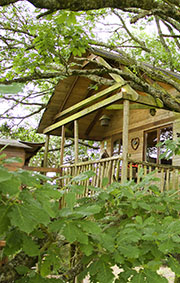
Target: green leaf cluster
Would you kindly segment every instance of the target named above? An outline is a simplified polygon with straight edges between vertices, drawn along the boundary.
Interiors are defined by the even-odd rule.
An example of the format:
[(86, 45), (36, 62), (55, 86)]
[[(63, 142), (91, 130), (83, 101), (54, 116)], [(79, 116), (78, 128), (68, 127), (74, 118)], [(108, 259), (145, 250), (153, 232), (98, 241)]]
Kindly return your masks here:
[[(17, 282), (46, 282), (55, 280), (53, 276), (58, 276), (57, 282), (66, 282), (72, 279), (72, 270), (76, 270), (76, 266), (82, 266), (75, 273), (81, 281), (88, 273), (91, 282), (111, 282), (115, 279), (112, 267), (117, 266), (121, 271), (117, 274), (116, 282), (153, 282), (166, 282), (168, 281), (156, 272), (165, 263), (179, 277), (180, 264), (178, 258), (180, 251), (179, 245), (180, 241), (179, 201), (172, 191), (160, 193), (157, 187), (149, 185), (151, 180), (156, 181), (152, 174), (148, 175), (137, 185), (132, 182), (124, 184), (114, 183), (110, 185), (104, 180), (105, 189), (89, 187), (89, 197), (83, 197), (84, 187), (78, 183), (91, 177), (93, 173), (89, 171), (73, 178), (70, 184), (62, 190), (59, 186), (54, 184), (45, 176), (20, 170), (11, 173), (1, 165), (0, 170), (0, 238), (6, 241), (6, 246), (3, 250), (3, 256), (8, 256), (13, 265), (14, 258), (24, 255), (28, 258), (29, 265), (24, 259), (14, 270), (20, 277)], [(67, 205), (59, 210), (59, 201), (62, 197)], [(37, 267), (31, 271), (30, 259), (33, 259), (33, 265)]]

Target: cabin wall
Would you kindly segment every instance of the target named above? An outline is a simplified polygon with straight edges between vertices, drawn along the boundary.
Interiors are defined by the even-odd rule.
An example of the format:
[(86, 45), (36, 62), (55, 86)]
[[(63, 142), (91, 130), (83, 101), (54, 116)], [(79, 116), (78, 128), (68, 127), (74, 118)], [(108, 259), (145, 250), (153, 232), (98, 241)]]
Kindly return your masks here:
[[(24, 148), (11, 147), (7, 147), (0, 153), (2, 154), (6, 154), (6, 158), (8, 158), (17, 157), (22, 159), (22, 162), (16, 163), (14, 163), (10, 164), (11, 170), (15, 170), (17, 168), (21, 168), (25, 163), (25, 152)], [(0, 150), (2, 147), (1, 145)]]
[[(163, 125), (167, 124), (175, 119), (174, 113), (166, 110), (157, 109), (156, 115), (155, 116), (151, 116), (149, 109), (139, 109), (137, 110), (130, 110), (129, 125), (129, 131), (131, 132), (135, 132), (135, 133), (139, 131), (146, 130), (157, 127), (161, 124)], [(122, 132), (123, 123), (123, 119), (122, 110), (118, 111), (114, 110), (115, 114), (112, 118), (110, 122), (110, 124), (108, 128), (104, 129), (104, 137), (102, 138), (106, 139), (108, 137), (118, 134)]]
[[(151, 116), (149, 109), (140, 109), (136, 110), (130, 110), (129, 129), (129, 143), (128, 147), (129, 157), (134, 160), (143, 161), (144, 147), (144, 133), (149, 130), (168, 125), (173, 124), (173, 134), (175, 137), (176, 132), (180, 132), (180, 114), (175, 114), (172, 112), (165, 110), (157, 109), (156, 116)], [(115, 116), (111, 121), (109, 128), (103, 134), (107, 136), (103, 138), (108, 141), (108, 148), (111, 156), (113, 152), (113, 143), (115, 139), (118, 139), (118, 137), (122, 137), (122, 124), (123, 122), (122, 111), (115, 111), (117, 112)], [(132, 144), (134, 140), (138, 140), (139, 142), (137, 149), (133, 149)], [(180, 157), (175, 156), (173, 163), (177, 165), (180, 164)]]

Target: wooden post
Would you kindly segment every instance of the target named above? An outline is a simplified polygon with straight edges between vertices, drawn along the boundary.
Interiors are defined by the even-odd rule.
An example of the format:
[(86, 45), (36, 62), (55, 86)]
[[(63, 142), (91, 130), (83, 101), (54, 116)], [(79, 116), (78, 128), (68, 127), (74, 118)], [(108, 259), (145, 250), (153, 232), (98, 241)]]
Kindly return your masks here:
[[(60, 156), (60, 176), (61, 178), (64, 174), (64, 172), (63, 172), (65, 169), (61, 167), (63, 165), (64, 151), (65, 135), (65, 128), (63, 124), (61, 134), (61, 141)], [(59, 209), (61, 209), (65, 206), (64, 201), (64, 196), (60, 198), (59, 201)], [(59, 182), (60, 188), (64, 187), (65, 183), (64, 179), (60, 179)]]
[(122, 139), (123, 147), (123, 152), (122, 157), (123, 159), (122, 164), (121, 181), (123, 183), (127, 180), (127, 176), (128, 158), (128, 135), (129, 117), (129, 100), (124, 100), (123, 105), (123, 135)]
[(48, 135), (46, 135), (46, 139), (45, 146), (44, 156), (43, 167), (47, 167), (48, 163), (48, 156), (49, 142), (50, 136)]
[(60, 157), (60, 166), (63, 165), (64, 150), (65, 136), (65, 128), (63, 124), (62, 128), (61, 137), (61, 142)]
[(79, 163), (78, 162), (78, 123), (76, 119), (74, 122), (74, 138), (75, 152), (75, 164)]

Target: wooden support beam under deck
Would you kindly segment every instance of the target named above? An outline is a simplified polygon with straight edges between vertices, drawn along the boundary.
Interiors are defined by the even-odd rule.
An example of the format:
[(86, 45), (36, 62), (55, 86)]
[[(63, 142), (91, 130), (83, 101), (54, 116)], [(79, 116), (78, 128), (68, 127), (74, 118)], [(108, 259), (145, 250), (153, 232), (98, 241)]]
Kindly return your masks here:
[(64, 124), (62, 127), (61, 140), (60, 156), (60, 166), (63, 165), (64, 150), (65, 138), (65, 129)]
[(43, 133), (48, 133), (64, 125), (77, 119), (87, 115), (95, 111), (113, 103), (123, 98), (122, 92), (121, 92), (119, 93), (118, 93), (97, 103), (82, 110), (72, 115), (71, 116), (64, 119), (51, 125), (44, 129)]
[(47, 167), (48, 161), (48, 156), (49, 144), (50, 136), (48, 135), (46, 135), (45, 148), (44, 154), (43, 167)]
[(79, 163), (78, 162), (78, 148), (79, 150), (78, 145), (78, 122), (76, 119), (74, 122), (74, 140), (75, 154), (75, 164)]
[(84, 107), (87, 106), (93, 102), (95, 102), (99, 99), (108, 94), (109, 94), (114, 91), (120, 88), (121, 88), (122, 84), (120, 83), (115, 83), (115, 84), (95, 94), (90, 97), (89, 97), (78, 103), (68, 108), (63, 111), (58, 113), (55, 117), (55, 119), (62, 117), (67, 114), (69, 115), (73, 113), (78, 111), (79, 109)]

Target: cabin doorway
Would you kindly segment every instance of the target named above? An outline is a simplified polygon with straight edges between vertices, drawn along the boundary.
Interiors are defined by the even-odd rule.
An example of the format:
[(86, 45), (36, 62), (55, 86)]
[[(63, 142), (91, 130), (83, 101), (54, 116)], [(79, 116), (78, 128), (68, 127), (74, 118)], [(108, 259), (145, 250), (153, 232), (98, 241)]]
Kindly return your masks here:
[(164, 146), (158, 147), (156, 147), (157, 143), (162, 142), (163, 142), (168, 139), (172, 140), (173, 138), (173, 127), (172, 125), (168, 125), (166, 126), (160, 127), (152, 130), (146, 131), (144, 133), (144, 159), (145, 161), (157, 164), (167, 164), (172, 165), (172, 158), (168, 160), (164, 159), (159, 159), (160, 154), (161, 154), (166, 151)]

